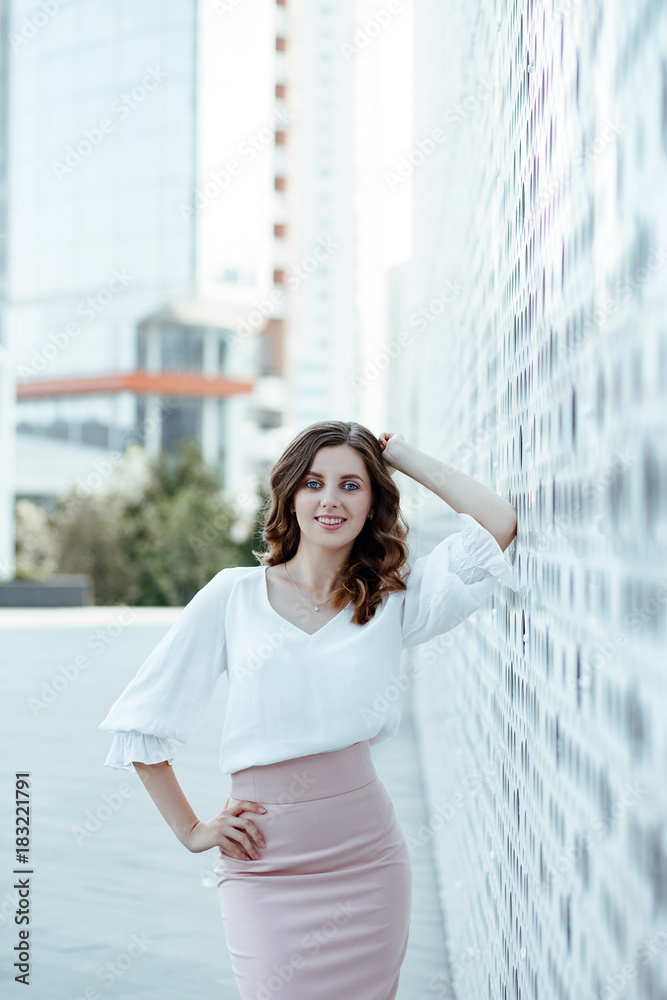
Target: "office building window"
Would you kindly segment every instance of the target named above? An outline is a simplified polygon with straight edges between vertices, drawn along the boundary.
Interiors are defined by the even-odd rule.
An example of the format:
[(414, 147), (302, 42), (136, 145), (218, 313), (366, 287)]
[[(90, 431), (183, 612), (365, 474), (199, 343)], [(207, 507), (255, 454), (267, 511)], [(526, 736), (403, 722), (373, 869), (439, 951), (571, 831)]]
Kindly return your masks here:
[(259, 429), (274, 429), (282, 426), (282, 415), (281, 411), (269, 409), (257, 409), (255, 412), (255, 418)]
[(218, 354), (218, 370), (221, 375), (225, 372), (227, 365), (229, 348), (228, 339), (232, 337), (233, 334), (231, 330), (226, 329), (222, 329), (219, 331)]
[(81, 442), (85, 444), (102, 448), (109, 448), (110, 427), (94, 419), (88, 419), (81, 424)]
[(155, 367), (162, 371), (201, 372), (203, 367), (204, 341), (204, 330), (200, 327), (188, 327), (173, 323), (165, 323), (161, 325), (153, 321), (140, 324), (137, 330), (137, 369), (142, 370)]
[(193, 437), (199, 441), (201, 440), (202, 400), (177, 397), (175, 398), (164, 398), (165, 407), (162, 421), (162, 447), (168, 455), (175, 455), (181, 443), (185, 440)]
[(161, 332), (161, 370), (166, 371), (201, 371), (203, 366), (203, 330), (199, 328), (190, 328), (174, 326), (164, 326)]
[(147, 366), (147, 335), (145, 327), (139, 326), (137, 333), (137, 368), (140, 370), (146, 370)]

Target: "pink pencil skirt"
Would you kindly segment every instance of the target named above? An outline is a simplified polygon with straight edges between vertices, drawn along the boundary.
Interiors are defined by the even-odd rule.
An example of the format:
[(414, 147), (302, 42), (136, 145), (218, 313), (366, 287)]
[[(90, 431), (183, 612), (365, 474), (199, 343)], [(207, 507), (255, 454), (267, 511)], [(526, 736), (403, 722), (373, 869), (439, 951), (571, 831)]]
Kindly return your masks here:
[(336, 751), (299, 757), (232, 773), (231, 799), (255, 801), (265, 806), (267, 813), (246, 812), (266, 840), (264, 848), (258, 846), (259, 860), (233, 858), (219, 851), (220, 859), (215, 870), (227, 947), (242, 1000), (394, 1000), (408, 941), (412, 892), (412, 870), (408, 848), (387, 790), (375, 771), (368, 739)]

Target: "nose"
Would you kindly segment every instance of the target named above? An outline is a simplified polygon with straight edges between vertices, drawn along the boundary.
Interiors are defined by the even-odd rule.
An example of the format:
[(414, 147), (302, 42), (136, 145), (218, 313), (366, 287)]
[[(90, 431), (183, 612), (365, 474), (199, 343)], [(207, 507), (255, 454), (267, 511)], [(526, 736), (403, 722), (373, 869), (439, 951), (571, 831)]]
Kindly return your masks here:
[(335, 497), (333, 493), (333, 487), (329, 487), (322, 498), (321, 502), (323, 507), (327, 508), (327, 509), (338, 506)]

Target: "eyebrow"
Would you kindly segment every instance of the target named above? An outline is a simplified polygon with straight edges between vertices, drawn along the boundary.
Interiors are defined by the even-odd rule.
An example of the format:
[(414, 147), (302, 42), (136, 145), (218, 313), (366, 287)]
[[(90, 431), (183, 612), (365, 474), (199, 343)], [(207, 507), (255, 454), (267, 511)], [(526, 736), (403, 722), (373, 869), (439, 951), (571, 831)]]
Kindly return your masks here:
[[(363, 481), (363, 477), (355, 474), (347, 474), (340, 477), (342, 479), (358, 479)], [(305, 473), (305, 476), (313, 476), (319, 478), (326, 478), (321, 474), (312, 470)]]

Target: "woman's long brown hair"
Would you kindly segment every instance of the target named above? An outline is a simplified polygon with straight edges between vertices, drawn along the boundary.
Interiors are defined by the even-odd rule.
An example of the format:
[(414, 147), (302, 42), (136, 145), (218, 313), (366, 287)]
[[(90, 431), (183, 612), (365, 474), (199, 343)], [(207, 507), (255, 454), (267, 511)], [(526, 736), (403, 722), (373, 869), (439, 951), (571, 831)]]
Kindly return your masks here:
[(354, 603), (353, 623), (363, 625), (373, 616), (384, 595), (394, 591), (407, 589), (400, 573), (409, 555), (406, 539), (408, 526), (400, 509), (400, 493), (386, 467), (379, 441), (367, 427), (355, 422), (323, 421), (309, 425), (296, 436), (273, 466), (270, 477), (271, 494), (262, 511), (264, 522), (261, 538), (269, 546), (267, 551), (253, 553), (265, 567), (285, 563), (295, 555), (299, 544), (300, 530), (296, 519), (290, 512), (293, 495), (310, 467), (315, 454), (322, 447), (347, 445), (355, 449), (363, 458), (371, 485), (373, 519), (368, 520), (355, 539), (348, 562), (340, 572), (330, 602), (334, 610), (341, 611), (350, 601)]

